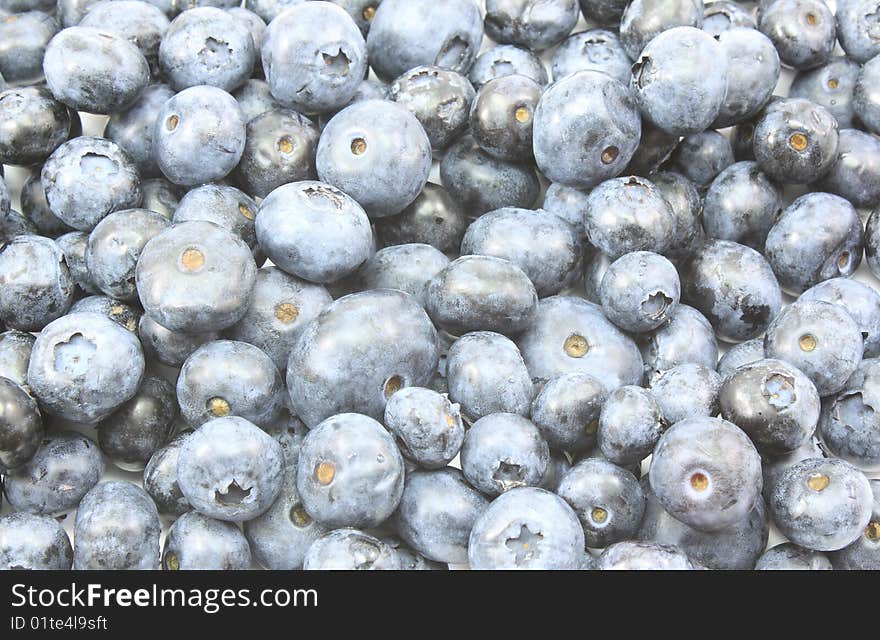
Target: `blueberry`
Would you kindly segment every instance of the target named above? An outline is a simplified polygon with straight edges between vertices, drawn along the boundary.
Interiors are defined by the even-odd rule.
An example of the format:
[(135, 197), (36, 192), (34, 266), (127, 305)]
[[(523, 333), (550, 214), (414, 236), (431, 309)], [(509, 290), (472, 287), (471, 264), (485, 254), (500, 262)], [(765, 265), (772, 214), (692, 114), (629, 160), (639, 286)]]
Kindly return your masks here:
[(246, 312), (254, 287), (257, 269), (250, 250), (245, 243), (233, 234), (210, 222), (193, 221), (179, 223), (153, 237), (142, 250), (136, 269), (136, 282), (138, 294), (146, 312), (163, 326), (171, 330), (192, 333), (215, 331), (231, 326), (240, 320)]
[(675, 268), (665, 257), (645, 251), (637, 251), (624, 255), (613, 262), (603, 276), (599, 291), (599, 295), (605, 316), (623, 330), (638, 333), (652, 330), (667, 322), (674, 312), (680, 299), (680, 280)]
[(877, 257), (880, 252), (880, 237), (877, 236), (880, 231), (880, 206), (869, 216), (866, 226), (864, 239), (865, 249), (865, 256), (867, 264), (871, 272), (876, 275), (880, 272), (880, 258)]
[(712, 369), (700, 364), (688, 363), (679, 365), (661, 373), (653, 380), (650, 391), (658, 405), (665, 424), (671, 425), (687, 418), (718, 415), (718, 397), (722, 382), (721, 376)]
[(372, 247), (372, 233), (368, 219), (360, 205), (337, 188), (320, 182), (307, 181), (284, 185), (273, 191), (260, 205), (256, 223), (257, 238), (271, 260), (287, 272), (310, 281), (321, 283), (333, 282), (352, 272), (369, 257)]
[(599, 71), (580, 71), (563, 78), (549, 87), (542, 95), (534, 114), (533, 137), (534, 154), (538, 166), (549, 180), (577, 188), (590, 188), (621, 173), (632, 158), (639, 144), (641, 125), (638, 108), (631, 92), (623, 85), (610, 76)]
[(309, 548), (304, 559), (303, 570), (401, 570), (400, 560), (394, 549), (384, 542), (359, 530), (348, 528), (341, 528), (330, 532), (315, 541)]
[(670, 158), (671, 168), (690, 180), (696, 186), (701, 189), (706, 189), (715, 177), (734, 162), (733, 151), (727, 138), (716, 130), (707, 130), (701, 133), (685, 136)]
[(333, 117), (322, 133), (317, 152), (317, 171), (322, 180), (346, 192), (359, 202), (370, 215), (380, 217), (399, 213), (415, 200), (427, 180), (431, 162), (430, 141), (416, 118), (403, 107), (391, 102), (376, 100), (366, 100), (354, 104)]
[[(546, 191), (542, 209), (561, 218), (574, 228), (578, 239), (582, 242), (586, 237), (586, 231), (584, 225), (584, 220), (588, 206), (588, 193), (582, 190), (573, 187), (569, 187), (559, 183), (551, 183)], [(586, 249), (582, 253), (587, 254)]]
[(73, 568), (77, 570), (102, 570), (157, 569), (159, 564), (159, 539), (161, 527), (156, 507), (147, 493), (137, 485), (122, 481), (109, 481), (98, 484), (84, 496), (77, 511), (74, 535), (75, 542), (73, 561)]
[(489, 332), (475, 332), (464, 335), (454, 342), (447, 355), (446, 370), (450, 399), (461, 405), (461, 411), (467, 419), (473, 422), (487, 415), (500, 412), (527, 415), (534, 395), (533, 384), (519, 351), (514, 343), (500, 334)]
[(42, 162), (71, 136), (73, 125), (71, 113), (68, 107), (55, 99), (48, 89), (40, 87), (22, 87), (15, 89), (8, 89), (0, 94), (0, 161), (6, 164), (19, 165), (29, 165)]
[(281, 108), (282, 106), (271, 94), (269, 86), (265, 80), (251, 78), (232, 93), (243, 112), (246, 121), (249, 122), (258, 116), (266, 112)]
[(680, 141), (680, 135), (667, 133), (648, 120), (643, 120), (641, 138), (632, 159), (626, 169), (626, 173), (647, 176), (654, 175), (669, 158)]
[(14, 330), (8, 330), (0, 334), (0, 377), (6, 378), (20, 386), (25, 386), (27, 382), (27, 369), (35, 338), (31, 333)]
[(356, 277), (364, 290), (385, 288), (402, 290), (414, 296), (424, 306), (426, 305), (427, 289), (430, 280), (449, 264), (449, 259), (441, 252), (428, 244), (403, 244), (385, 248), (379, 251), (362, 265)]
[(259, 426), (272, 422), (280, 413), (283, 401), (283, 383), (277, 367), (263, 351), (248, 343), (223, 340), (218, 340), (201, 346), (189, 356), (181, 368), (177, 383), (177, 397), (183, 418), (194, 428), (213, 419), (231, 415), (243, 418)]
[(150, 458), (144, 470), (143, 479), (144, 488), (154, 501), (160, 514), (170, 516), (178, 516), (193, 509), (181, 490), (178, 481), (178, 462), (181, 445), (190, 432), (185, 432), (174, 438), (164, 446), (156, 450)]
[(682, 300), (700, 310), (709, 320), (720, 338), (732, 342), (738, 342), (759, 336), (779, 313), (782, 303), (780, 287), (770, 265), (762, 255), (749, 247), (725, 240), (713, 240), (702, 246), (682, 269)]
[(281, 446), (270, 436), (249, 421), (239, 417), (227, 416), (208, 421), (186, 438), (180, 448), (178, 460), (178, 481), (181, 492), (195, 510), (205, 515), (225, 521), (245, 521), (260, 515), (270, 507), (281, 491), (284, 461)]
[(90, 231), (103, 217), (114, 211), (138, 206), (141, 200), (140, 181), (136, 166), (119, 146), (107, 139), (88, 137), (76, 137), (59, 146), (46, 161), (41, 172), (41, 182), (52, 213), (66, 224), (80, 231)]
[(167, 180), (163, 178), (156, 178), (141, 181), (142, 200), (141, 207), (160, 213), (168, 219), (172, 219), (180, 199), (181, 195), (178, 191), (177, 187)]
[(610, 391), (627, 384), (639, 384), (643, 376), (643, 363), (635, 342), (605, 318), (599, 306), (575, 297), (555, 296), (539, 301), (537, 315), (532, 325), (518, 338), (518, 345), (529, 372), (534, 379), (547, 380), (569, 372), (582, 372), (595, 376)]
[(567, 570), (578, 569), (582, 565), (585, 546), (583, 530), (577, 516), (564, 500), (550, 492), (532, 487), (521, 487), (507, 492), (490, 503), (476, 521), (471, 532), (468, 547), (468, 556), (470, 568), (480, 570), (505, 569), (558, 569)]
[(173, 385), (160, 378), (149, 376), (144, 379), (136, 395), (111, 415), (98, 424), (98, 442), (103, 452), (120, 468), (130, 471), (140, 471), (158, 449), (164, 445), (173, 431), (173, 422), (178, 412)]
[(789, 468), (806, 459), (825, 457), (825, 453), (821, 448), (815, 436), (807, 439), (798, 449), (786, 454), (766, 457), (762, 460), (762, 472), (764, 480), (764, 485), (762, 491), (765, 501), (769, 501), (780, 479)]
[(70, 313), (87, 312), (100, 314), (112, 320), (129, 331), (136, 332), (139, 321), (142, 315), (139, 307), (136, 303), (126, 302), (103, 295), (94, 295), (81, 298), (71, 306)]
[(801, 184), (813, 182), (828, 172), (837, 159), (839, 138), (837, 121), (827, 109), (802, 98), (787, 98), (772, 102), (764, 111), (755, 124), (753, 140), (754, 156), (763, 171), (771, 178), (779, 182)]
[(265, 260), (262, 249), (258, 244), (255, 226), (255, 220), (259, 207), (252, 198), (238, 188), (223, 184), (206, 184), (190, 190), (180, 199), (172, 214), (173, 223), (197, 221), (213, 222), (229, 231), (243, 240), (251, 250), (255, 261), (259, 264)]
[[(250, 8), (246, 8), (239, 6), (234, 6), (226, 9), (227, 13), (248, 30), (253, 40), (255, 53), (255, 61), (253, 75), (262, 76), (261, 48), (267, 26), (267, 22)], [(252, 79), (247, 79), (243, 85), (249, 83)], [(264, 83), (267, 88), (268, 84)]]
[[(709, 127), (719, 115), (727, 92), (729, 65), (727, 57), (716, 40), (706, 33), (694, 27), (680, 26), (662, 32), (647, 44), (640, 54), (631, 52), (631, 56), (638, 59), (633, 66), (630, 84), (643, 115), (664, 132), (675, 135), (685, 135), (700, 132)], [(692, 0), (682, 0), (681, 4), (696, 8)], [(630, 4), (630, 9), (642, 2)]]
[(401, 388), (407, 386), (425, 386), (437, 368), (439, 353), (436, 331), (418, 301), (402, 291), (376, 290), (346, 296), (329, 305), (321, 314), (307, 325), (295, 343), (289, 361), (286, 376), (291, 408), (310, 428), (327, 418), (345, 411), (358, 412), (376, 418), (381, 418), (388, 398)]
[(731, 165), (722, 171), (712, 182), (706, 194), (703, 207), (703, 227), (711, 238), (733, 241), (762, 251), (768, 233), (783, 209), (783, 195), (781, 187), (768, 177), (754, 161), (743, 161)]
[(226, 11), (213, 7), (196, 7), (183, 12), (173, 20), (161, 42), (158, 52), (159, 64), (163, 74), (174, 89), (178, 91), (201, 85), (209, 85), (227, 91), (232, 91), (241, 85), (251, 74), (257, 54), (252, 36), (247, 28)]
[(605, 460), (593, 458), (581, 461), (567, 471), (560, 482), (558, 493), (575, 511), (583, 527), (587, 547), (600, 548), (634, 537), (641, 523), (645, 508), (645, 496), (636, 478), (629, 472)]
[(779, 529), (791, 542), (816, 551), (833, 551), (841, 549), (855, 542), (863, 533), (871, 520), (873, 496), (870, 483), (860, 471), (843, 460), (815, 458), (801, 461), (790, 468), (782, 475), (771, 497), (769, 504), (774, 521)]
[(767, 357), (782, 360), (798, 368), (809, 377), (822, 397), (834, 394), (843, 389), (847, 380), (861, 362), (863, 351), (863, 340), (858, 325), (845, 310), (834, 304), (821, 301), (798, 301), (784, 308), (767, 330), (764, 344)]
[(494, 413), (477, 420), (465, 436), (461, 452), (462, 471), (470, 484), (488, 496), (496, 496), (517, 487), (539, 485), (549, 464), (549, 447), (537, 427), (527, 419), (515, 414), (505, 413)]
[(665, 428), (664, 419), (657, 401), (649, 391), (640, 387), (627, 385), (616, 389), (609, 395), (602, 408), (599, 418), (598, 433), (598, 445), (603, 457), (613, 463), (621, 465), (636, 464), (650, 454)]
[(238, 165), (245, 147), (246, 125), (243, 113), (233, 97), (221, 89), (210, 86), (193, 86), (182, 91), (168, 100), (160, 110), (156, 119), (154, 134), (154, 153), (162, 173), (173, 183), (185, 186), (193, 186), (224, 178)]
[(708, 321), (698, 310), (684, 304), (679, 304), (669, 322), (650, 333), (640, 336), (639, 343), (648, 382), (652, 384), (663, 373), (679, 365), (691, 363), (703, 365), (708, 368), (714, 368), (718, 359), (718, 347), (714, 332)]
[(777, 545), (764, 552), (758, 560), (754, 569), (759, 570), (768, 570), (772, 571), (783, 570), (794, 570), (798, 571), (811, 570), (833, 570), (831, 562), (825, 554), (800, 547), (790, 542), (786, 542)]
[(418, 471), (407, 476), (401, 502), (395, 517), (396, 528), (402, 538), (416, 550), (430, 560), (445, 563), (467, 563), (468, 540), (475, 521), (485, 510), (490, 502), (467, 484), (461, 472), (451, 467), (434, 471)]
[(880, 47), (876, 35), (876, 14), (878, 7), (876, 0), (843, 0), (836, 8), (836, 27), (837, 37), (843, 49), (851, 60), (857, 63), (864, 63), (880, 53)]
[(634, 176), (606, 180), (590, 192), (584, 225), (590, 242), (604, 253), (615, 259), (634, 251), (650, 251), (661, 253), (670, 245), (675, 224), (675, 216), (668, 202), (654, 184), (648, 180)]
[(28, 368), (28, 384), (43, 408), (53, 415), (79, 422), (94, 423), (109, 415), (135, 394), (141, 382), (145, 365), (141, 346), (136, 336), (110, 319), (95, 313), (78, 312), (70, 314), (48, 324), (36, 339)]
[(800, 72), (794, 78), (789, 93), (789, 97), (806, 99), (825, 108), (836, 118), (841, 129), (854, 127), (854, 111), (853, 96), (860, 69), (860, 65), (845, 56), (833, 58), (826, 64), (811, 70)]
[(427, 244), (444, 253), (451, 254), (458, 253), (463, 236), (468, 226), (468, 222), (464, 211), (445, 188), (437, 184), (427, 183), (424, 189), (411, 204), (398, 215), (380, 218), (375, 221), (376, 232), (385, 246), (413, 243)]
[(488, 81), (509, 75), (522, 75), (530, 78), (543, 87), (548, 84), (548, 74), (543, 62), (535, 53), (530, 50), (512, 45), (497, 45), (484, 51), (477, 57), (469, 74), (469, 78), (474, 88), (478, 90)]
[(217, 332), (191, 333), (169, 330), (148, 315), (143, 314), (138, 322), (137, 329), (139, 338), (142, 344), (145, 355), (149, 358), (171, 367), (180, 367), (189, 356), (193, 352), (203, 344), (216, 340), (218, 336)]
[(131, 104), (148, 84), (150, 75), (148, 63), (141, 52), (134, 44), (108, 30), (78, 26), (65, 29), (53, 37), (46, 49), (43, 65), (47, 86), (56, 99), (77, 110), (92, 113), (105, 114), (117, 112)]
[(856, 207), (870, 208), (880, 203), (880, 137), (855, 129), (842, 129), (839, 135), (838, 158), (829, 171), (819, 182), (819, 187), (826, 191), (836, 194), (845, 198)]
[(32, 170), (22, 184), (20, 197), (22, 214), (35, 226), (40, 234), (49, 237), (55, 238), (73, 230), (69, 226), (62, 222), (50, 209), (40, 178), (40, 167)]
[(815, 387), (808, 377), (796, 368), (778, 360), (763, 359), (739, 367), (724, 380), (719, 393), (719, 403), (722, 416), (745, 431), (763, 454), (774, 456), (789, 453), (799, 448), (812, 436), (819, 418), (820, 399)]
[(724, 33), (741, 27), (755, 29), (756, 24), (750, 10), (742, 6), (739, 2), (732, 0), (714, 0), (705, 4), (704, 10), (703, 29), (714, 36), (719, 36)]
[(703, 531), (719, 531), (747, 518), (760, 495), (762, 486), (761, 461), (757, 451), (745, 433), (735, 425), (722, 419), (707, 417), (685, 419), (670, 427), (660, 438), (654, 451), (650, 471), (650, 485), (659, 502), (672, 516), (690, 526)]
[(382, 0), (330, 0), (335, 4), (347, 11), (366, 38), (377, 9)]
[(316, 113), (340, 108), (352, 98), (367, 68), (366, 44), (359, 29), (350, 16), (341, 8), (328, 3), (303, 2), (289, 9), (270, 22), (264, 36), (261, 53), (263, 66), (273, 97), (286, 106), (308, 113)]
[(764, 338), (762, 337), (732, 345), (725, 353), (718, 362), (717, 370), (722, 379), (728, 376), (741, 366), (760, 360), (764, 357)]
[(252, 344), (264, 351), (272, 360), (279, 371), (284, 372), (287, 367), (289, 355), (294, 343), (307, 324), (332, 302), (332, 298), (323, 286), (305, 282), (275, 267), (265, 267), (257, 271), (256, 282), (251, 300), (246, 313), (236, 324), (226, 330), (226, 335), (232, 339)]
[(29, 331), (39, 330), (65, 314), (71, 306), (74, 293), (74, 284), (64, 255), (60, 247), (50, 239), (35, 235), (20, 235), (0, 249), (0, 319), (11, 328)]
[[(861, 262), (863, 242), (863, 226), (857, 211), (847, 200), (832, 194), (813, 192), (800, 197), (784, 210), (768, 234), (765, 247), (765, 253), (781, 285), (788, 293), (797, 294), (822, 281), (839, 276), (847, 277), (853, 274)], [(809, 233), (804, 233), (804, 229), (810, 229)]]
[(636, 60), (641, 52), (654, 37), (671, 28), (684, 26), (702, 28), (704, 9), (702, 0), (633, 0), (627, 6), (621, 17), (620, 26), (621, 41), (631, 59)]
[(470, 112), (470, 130), (474, 139), (484, 151), (499, 159), (516, 162), (523, 162), (531, 158), (533, 145), (533, 128), (535, 109), (541, 97), (542, 87), (529, 78), (517, 75), (510, 75), (487, 82), (479, 91)]
[(596, 568), (600, 570), (623, 570), (628, 571), (641, 570), (662, 571), (683, 570), (695, 570), (700, 568), (692, 562), (685, 553), (676, 546), (651, 542), (624, 541), (615, 544), (605, 549), (598, 559)]
[(452, 262), (432, 278), (427, 287), (427, 311), (434, 323), (440, 327), (456, 335), (478, 330), (494, 331), (512, 335), (520, 333), (530, 325), (535, 315), (538, 298), (535, 288), (524, 271), (510, 261), (490, 256), (471, 255), (462, 257)]
[(690, 256), (705, 239), (705, 234), (701, 225), (701, 217), (703, 205), (700, 194), (695, 186), (690, 180), (678, 173), (665, 171), (652, 174), (651, 179), (654, 185), (661, 193), (669, 205), (674, 215), (674, 221), (670, 244), (664, 253), (670, 260), (680, 261)]
[(2, 18), (0, 22), (0, 72), (9, 86), (37, 83), (43, 80), (43, 60), (47, 46), (60, 27), (54, 17), (42, 11), (27, 11)]
[(30, 570), (70, 570), (73, 559), (73, 551), (67, 534), (57, 520), (48, 516), (40, 516), (24, 512), (20, 512), (0, 517), (0, 568), (7, 570), (25, 569)]
[(871, 520), (860, 537), (850, 545), (840, 550), (830, 554), (832, 564), (836, 570), (876, 570), (880, 565), (880, 481), (871, 479), (870, 484), (873, 496), (873, 502)]
[(90, 232), (86, 253), (86, 263), (92, 281), (103, 293), (121, 300), (131, 300), (136, 299), (135, 271), (138, 259), (144, 247), (150, 239), (171, 226), (167, 218), (158, 213), (144, 209), (128, 209), (109, 214)]
[(880, 294), (870, 286), (853, 279), (840, 277), (824, 281), (810, 288), (799, 297), (799, 301), (822, 301), (832, 303), (846, 310), (860, 328), (864, 342), (864, 358), (870, 358), (877, 357), (880, 353)]
[(580, 15), (579, 7), (576, 0), (487, 0), (484, 24), (485, 31), (489, 38), (498, 43), (518, 45), (539, 51), (552, 47), (562, 41), (574, 28)]
[(606, 24), (610, 25), (619, 23), (626, 7), (628, 4), (627, 0), (579, 0), (580, 7), (585, 17), (600, 24)]
[(17, 511), (24, 511), (40, 515), (59, 516), (77, 507), (85, 494), (97, 484), (104, 474), (104, 464), (100, 450), (95, 442), (83, 435), (72, 431), (62, 431), (47, 436), (33, 458), (24, 465), (8, 474), (5, 479), (5, 494), (8, 501)]
[[(252, 0), (246, 3), (249, 9), (253, 11), (263, 19), (267, 24), (284, 11), (305, 1), (306, 0)], [(210, 0), (210, 2), (223, 3), (227, 2), (233, 5), (238, 5), (232, 0)], [(209, 2), (197, 0), (198, 4), (208, 4)], [(156, 1), (167, 1), (169, 0), (153, 0)]]
[(565, 39), (555, 51), (552, 61), (553, 77), (555, 81), (578, 71), (588, 70), (604, 72), (624, 84), (629, 84), (631, 61), (615, 32), (602, 29), (593, 29), (573, 34)]
[(349, 413), (330, 417), (312, 429), (305, 438), (300, 454), (296, 482), (305, 509), (308, 515), (327, 527), (359, 526), (368, 527), (379, 525), (391, 515), (400, 501), (404, 483), (404, 466), (403, 459), (392, 437), (379, 423), (364, 415)]
[(169, 528), (164, 544), (162, 555), (162, 567), (167, 570), (242, 570), (249, 569), (251, 564), (251, 555), (248, 543), (241, 531), (235, 524), (216, 520), (196, 512), (189, 512), (180, 516)]
[(456, 72), (433, 66), (419, 66), (408, 71), (394, 81), (390, 88), (389, 99), (403, 106), (413, 114), (422, 125), (433, 149), (445, 149), (467, 128), (470, 111), (475, 95), (474, 89), (466, 77)]
[(286, 463), (281, 493), (269, 509), (262, 514), (244, 523), (244, 532), (255, 560), (267, 569), (274, 570), (301, 569), (307, 552), (314, 542), (326, 534), (328, 530), (313, 519), (304, 509), (296, 484), (296, 462), (288, 458)]
[(638, 539), (676, 546), (690, 558), (709, 569), (724, 570), (751, 570), (766, 547), (769, 533), (769, 518), (763, 499), (759, 497), (749, 515), (741, 521), (714, 532), (704, 532), (687, 525), (669, 515), (649, 491), (647, 497), (644, 519), (638, 532)]
[(417, 66), (424, 65), (433, 65), (464, 74), (469, 71), (480, 48), (483, 34), (482, 16), (477, 3), (471, 0), (384, 0), (377, 9), (371, 24), (367, 40), (367, 48), (371, 67), (380, 78), (390, 80)]
[(797, 69), (810, 69), (821, 65), (828, 61), (836, 43), (836, 27), (834, 15), (823, 0), (773, 0), (758, 10), (758, 28), (771, 39), (778, 52), (782, 62)]
[(468, 217), (475, 218), (487, 212), (506, 207), (531, 208), (539, 198), (541, 188), (537, 173), (532, 166), (504, 161), (496, 158), (483, 151), (470, 135), (464, 135), (448, 149), (440, 164), (440, 176), (443, 185)]
[(599, 427), (599, 414), (608, 394), (606, 389), (598, 379), (586, 373), (572, 372), (549, 380), (543, 387), (533, 402), (531, 409), (531, 420), (538, 428), (550, 446), (572, 452), (589, 450), (595, 443), (597, 431)]
[[(104, 135), (116, 144), (130, 156), (142, 176), (159, 176), (160, 172), (154, 153), (155, 122), (165, 102), (174, 96), (174, 92), (167, 84), (154, 84), (146, 87), (127, 109), (114, 113), (108, 122)], [(126, 3), (130, 0), (120, 0)]]
[(864, 360), (850, 377), (843, 390), (831, 398), (823, 405), (821, 418), (819, 422), (819, 434), (825, 447), (836, 457), (843, 459), (860, 468), (871, 471), (880, 469), (880, 416), (876, 415), (873, 407), (877, 402), (874, 394), (880, 391), (880, 360), (873, 358)]
[(87, 7), (87, 11), (77, 25), (84, 27), (95, 27), (125, 39), (135, 44), (147, 61), (152, 72), (158, 71), (159, 46), (170, 25), (168, 17), (156, 6), (147, 2), (136, 0), (122, 0), (122, 5), (117, 2), (98, 2)]
[(465, 433), (458, 404), (451, 403), (447, 397), (429, 389), (417, 387), (407, 387), (392, 395), (385, 407), (384, 420), (385, 427), (395, 436), (404, 456), (426, 469), (435, 469), (445, 467), (458, 453), (462, 445)]
[(20, 467), (33, 458), (44, 437), (45, 429), (39, 409), (33, 398), (17, 383), (7, 378), (0, 378), (0, 468), (5, 473)]

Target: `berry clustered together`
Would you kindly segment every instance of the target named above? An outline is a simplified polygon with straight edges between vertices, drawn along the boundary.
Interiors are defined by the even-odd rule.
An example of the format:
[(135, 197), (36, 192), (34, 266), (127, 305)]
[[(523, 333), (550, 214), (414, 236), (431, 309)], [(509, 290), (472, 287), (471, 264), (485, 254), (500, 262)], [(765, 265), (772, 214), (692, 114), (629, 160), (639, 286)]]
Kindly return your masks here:
[(880, 292), (880, 166), (880, 0), (717, 0), (192, 0), (0, 0), (0, 469), (4, 502), (0, 525), (0, 569), (442, 569), (467, 565), (476, 569), (880, 569), (880, 456)]

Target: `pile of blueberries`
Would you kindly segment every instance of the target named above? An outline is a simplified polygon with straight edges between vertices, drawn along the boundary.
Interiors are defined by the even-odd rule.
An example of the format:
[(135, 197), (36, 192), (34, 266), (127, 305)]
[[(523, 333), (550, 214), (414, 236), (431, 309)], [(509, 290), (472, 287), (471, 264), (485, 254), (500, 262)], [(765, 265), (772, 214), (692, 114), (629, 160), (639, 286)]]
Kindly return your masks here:
[[(13, 196), (0, 174), (0, 462), (5, 514), (0, 520), (0, 567), (7, 569), (437, 569), (466, 564), (476, 569), (880, 569), (880, 458), (880, 292), (852, 276), (863, 261), (880, 277), (880, 0), (838, 0), (835, 13), (821, 0), (485, 0), (192, 0), (0, 0), (0, 162), (23, 183)], [(783, 66), (796, 70), (788, 96), (774, 95)], [(788, 541), (766, 549), (772, 526)], [(83, 135), (83, 124), (99, 122), (103, 136)], [(62, 525), (75, 519), (73, 544)]]

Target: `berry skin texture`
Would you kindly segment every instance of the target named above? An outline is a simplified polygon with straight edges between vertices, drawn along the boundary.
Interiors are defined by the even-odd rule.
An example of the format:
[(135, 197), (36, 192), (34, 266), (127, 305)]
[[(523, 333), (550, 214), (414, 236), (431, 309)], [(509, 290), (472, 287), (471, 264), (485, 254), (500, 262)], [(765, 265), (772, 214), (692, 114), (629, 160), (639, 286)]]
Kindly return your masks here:
[(236, 522), (249, 520), (266, 511), (280, 493), (283, 474), (283, 454), (279, 443), (252, 423), (240, 417), (226, 416), (208, 421), (184, 440), (178, 456), (178, 479), (180, 490), (196, 511), (210, 517), (225, 521)]
[(664, 132), (673, 135), (684, 135), (701, 132), (710, 126), (720, 113), (727, 91), (729, 65), (727, 57), (716, 40), (706, 33), (693, 27), (681, 26), (662, 32), (649, 42), (637, 57), (633, 67), (630, 85), (642, 114)]
[(623, 171), (637, 149), (641, 132), (641, 122), (636, 104), (626, 88), (609, 76), (599, 71), (579, 71), (556, 82), (543, 93), (534, 114), (533, 142), (535, 159), (539, 168), (551, 181), (578, 188), (590, 188), (603, 181), (618, 175)]
[(746, 518), (760, 495), (762, 486), (761, 463), (759, 454), (745, 433), (733, 424), (719, 418), (702, 417), (683, 420), (665, 431), (655, 448), (650, 471), (650, 485), (660, 504), (675, 518), (694, 528), (709, 532), (718, 531)]
[(770, 499), (770, 509), (777, 527), (791, 541), (803, 547), (817, 551), (835, 551), (843, 548), (854, 542), (863, 534), (871, 519), (873, 496), (870, 483), (860, 471), (843, 460), (814, 458), (799, 462), (786, 471), (780, 479)]
[(505, 569), (555, 569), (570, 570), (580, 568), (583, 561), (585, 543), (583, 530), (575, 513), (562, 498), (544, 490), (532, 487), (521, 487), (507, 492), (494, 500), (475, 522), (471, 532), (468, 547), (468, 558), (471, 569), (480, 570)]
[(296, 484), (306, 512), (319, 523), (330, 528), (347, 526), (374, 527), (386, 520), (398, 506), (404, 489), (404, 461), (392, 437), (376, 420), (360, 414), (344, 413), (328, 419), (311, 429), (303, 442), (296, 474)]

